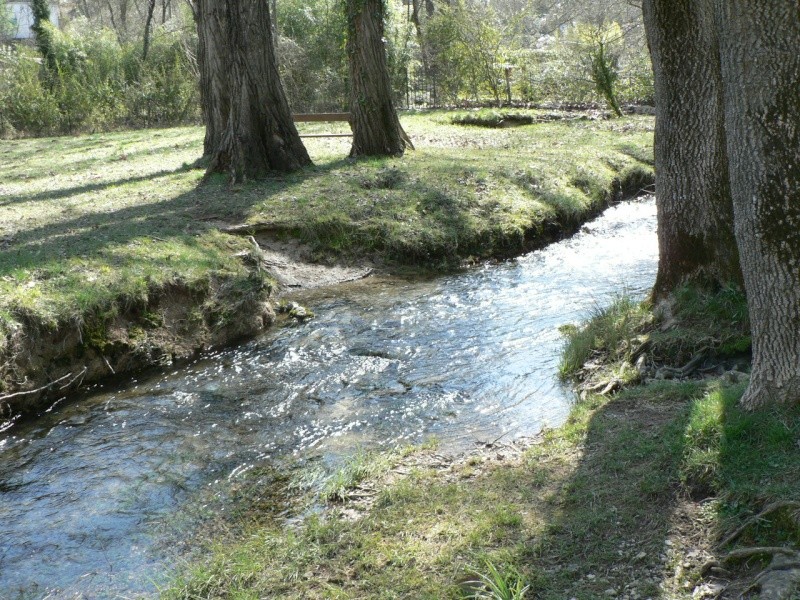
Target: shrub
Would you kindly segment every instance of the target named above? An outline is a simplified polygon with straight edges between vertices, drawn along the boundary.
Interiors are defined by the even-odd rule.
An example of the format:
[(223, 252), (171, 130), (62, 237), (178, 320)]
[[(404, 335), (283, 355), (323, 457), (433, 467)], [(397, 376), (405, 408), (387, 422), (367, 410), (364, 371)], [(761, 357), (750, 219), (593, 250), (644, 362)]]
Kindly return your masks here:
[(159, 29), (154, 33), (148, 60), (142, 61), (140, 44), (121, 44), (111, 30), (91, 30), (85, 20), (77, 19), (70, 31), (63, 32), (49, 26), (49, 61), (44, 61), (39, 53), (24, 46), (3, 50), (0, 58), (0, 136), (41, 135), (132, 126), (171, 125), (198, 120), (199, 115), (199, 96), (195, 73), (185, 50), (194, 41), (184, 39), (180, 33)]

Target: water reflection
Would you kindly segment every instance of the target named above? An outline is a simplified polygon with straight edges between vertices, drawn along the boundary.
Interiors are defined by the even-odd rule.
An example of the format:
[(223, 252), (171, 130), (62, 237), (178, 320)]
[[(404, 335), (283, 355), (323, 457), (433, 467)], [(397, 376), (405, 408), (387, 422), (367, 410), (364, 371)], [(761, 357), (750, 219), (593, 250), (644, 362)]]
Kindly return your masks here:
[(572, 239), (512, 261), (428, 281), (371, 280), (314, 293), (302, 299), (318, 316), (303, 326), (275, 331), (241, 348), (212, 354), (179, 371), (110, 392), (98, 392), (80, 402), (59, 407), (36, 422), (0, 436), (0, 597), (47, 597), (97, 596), (108, 597), (154, 590), (174, 547), (175, 515), (196, 504), (200, 490), (217, 490), (255, 465), (281, 457), (320, 453), (330, 462), (359, 446), (380, 447), (438, 437), (445, 449), (460, 449), (479, 442), (535, 433), (544, 425), (557, 425), (566, 416), (572, 396), (555, 377), (561, 340), (557, 327), (578, 320), (622, 290), (641, 295), (653, 284), (657, 256), (654, 204), (651, 200), (614, 207)]

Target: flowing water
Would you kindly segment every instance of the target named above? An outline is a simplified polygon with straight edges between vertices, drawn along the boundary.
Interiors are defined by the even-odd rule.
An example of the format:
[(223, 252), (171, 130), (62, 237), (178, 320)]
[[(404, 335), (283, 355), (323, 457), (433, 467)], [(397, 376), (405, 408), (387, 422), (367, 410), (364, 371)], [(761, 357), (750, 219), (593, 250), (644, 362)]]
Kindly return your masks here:
[(450, 276), (420, 281), (368, 280), (309, 294), (301, 299), (318, 317), (305, 324), (273, 331), (244, 346), (211, 354), (181, 369), (109, 391), (99, 390), (77, 402), (57, 406), (36, 420), (0, 434), (0, 598), (128, 597), (153, 592), (175, 562), (173, 542), (178, 528), (189, 528), (180, 516), (195, 514), (251, 468), (291, 457), (320, 456), (322, 464), (333, 465), (360, 447), (388, 447), (438, 437), (443, 451), (464, 449), (479, 443), (534, 434), (545, 425), (560, 425), (569, 411), (573, 394), (558, 382), (556, 373), (561, 343), (558, 326), (579, 321), (623, 291), (642, 296), (654, 281), (657, 258), (654, 201), (650, 199), (614, 206), (572, 238), (520, 258)]

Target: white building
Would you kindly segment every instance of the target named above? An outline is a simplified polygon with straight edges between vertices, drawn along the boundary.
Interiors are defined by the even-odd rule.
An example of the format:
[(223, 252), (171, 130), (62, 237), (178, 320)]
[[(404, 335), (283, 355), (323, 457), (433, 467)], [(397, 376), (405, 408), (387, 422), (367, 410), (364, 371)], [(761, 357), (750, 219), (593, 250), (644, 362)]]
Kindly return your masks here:
[[(31, 28), (34, 19), (29, 1), (13, 1), (5, 3), (6, 19), (10, 26), (10, 38), (19, 40), (30, 39), (35, 36)], [(57, 28), (59, 25), (59, 9), (58, 5), (54, 3), (50, 3), (50, 20)]]

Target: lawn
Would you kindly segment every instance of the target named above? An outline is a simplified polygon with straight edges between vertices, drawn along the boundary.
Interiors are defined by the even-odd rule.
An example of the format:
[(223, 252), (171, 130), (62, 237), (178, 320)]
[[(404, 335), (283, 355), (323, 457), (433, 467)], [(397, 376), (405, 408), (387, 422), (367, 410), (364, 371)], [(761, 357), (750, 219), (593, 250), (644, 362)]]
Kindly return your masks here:
[[(194, 127), (7, 141), (0, 148), (0, 351), (4, 355), (0, 391), (28, 390), (75, 370), (75, 360), (48, 354), (47, 360), (28, 361), (37, 343), (19, 344), (31, 331), (53, 334), (70, 330), (76, 338), (72, 355), (87, 345), (111, 371), (126, 370), (122, 347), (159, 347), (166, 309), (160, 304), (166, 290), (181, 288), (181, 302), (196, 305), (194, 313), (181, 315), (182, 329), (193, 329), (193, 321), (211, 332), (195, 349), (236, 336), (222, 334), (240, 308), (267, 297), (272, 285), (268, 277), (255, 277), (246, 257), (253, 248), (244, 236), (221, 233), (220, 228), (247, 223), (276, 237), (296, 237), (310, 246), (319, 260), (347, 262), (369, 257), (389, 268), (449, 269), (471, 261), (518, 254), (572, 230), (610, 201), (652, 184), (652, 118), (636, 116), (610, 121), (565, 114), (561, 120), (512, 128), (486, 128), (452, 124), (453, 112), (403, 114), (402, 120), (417, 149), (398, 159), (348, 160), (349, 141), (345, 138), (313, 138), (306, 141), (315, 166), (293, 173), (231, 187), (222, 175), (203, 182), (203, 169), (194, 167), (202, 152), (203, 129)], [(347, 124), (303, 124), (304, 132), (339, 131)], [(127, 331), (121, 342), (108, 332), (114, 322)], [(35, 339), (58, 344), (62, 339), (38, 335)], [(158, 361), (181, 352), (157, 351)], [(38, 371), (54, 363), (63, 365), (45, 374)]]

